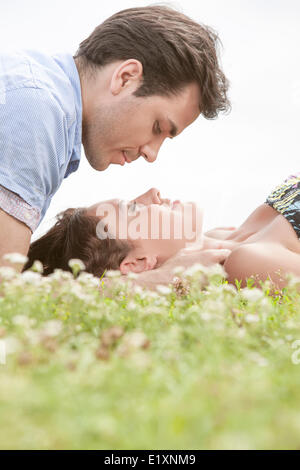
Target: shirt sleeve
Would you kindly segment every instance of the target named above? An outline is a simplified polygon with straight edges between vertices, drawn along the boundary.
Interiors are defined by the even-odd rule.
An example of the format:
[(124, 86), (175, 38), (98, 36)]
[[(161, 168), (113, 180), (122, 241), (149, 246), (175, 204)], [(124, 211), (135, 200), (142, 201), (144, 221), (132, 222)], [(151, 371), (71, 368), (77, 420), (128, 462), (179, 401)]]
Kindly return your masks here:
[(0, 104), (0, 185), (17, 194), (27, 203), (41, 212), (47, 199), (56, 192), (62, 180), (61, 175), (61, 169), (66, 160), (68, 151), (67, 147), (68, 137), (68, 132), (65, 114), (48, 89), (24, 87), (6, 91), (5, 98)]
[(28, 204), (19, 196), (0, 185), (0, 208), (11, 216), (27, 225), (30, 229), (32, 233), (35, 231), (39, 223), (41, 215), (39, 210), (33, 207)]

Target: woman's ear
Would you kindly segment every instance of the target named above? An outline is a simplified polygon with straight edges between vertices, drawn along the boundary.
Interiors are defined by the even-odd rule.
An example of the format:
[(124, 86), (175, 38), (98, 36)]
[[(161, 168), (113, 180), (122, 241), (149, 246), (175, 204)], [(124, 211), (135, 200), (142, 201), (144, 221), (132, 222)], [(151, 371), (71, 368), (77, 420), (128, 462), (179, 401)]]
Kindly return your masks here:
[(157, 255), (151, 255), (139, 256), (133, 253), (129, 253), (124, 259), (120, 265), (120, 272), (123, 274), (128, 274), (129, 272), (140, 273), (149, 270), (155, 269), (157, 262)]

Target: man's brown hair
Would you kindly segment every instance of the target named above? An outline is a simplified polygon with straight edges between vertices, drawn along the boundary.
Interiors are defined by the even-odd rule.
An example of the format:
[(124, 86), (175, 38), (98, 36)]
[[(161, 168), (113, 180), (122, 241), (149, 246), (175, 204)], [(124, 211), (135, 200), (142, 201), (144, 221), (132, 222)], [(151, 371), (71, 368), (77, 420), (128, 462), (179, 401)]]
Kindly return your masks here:
[(109, 237), (104, 239), (97, 238), (97, 226), (100, 222), (98, 217), (86, 214), (86, 208), (70, 208), (57, 215), (57, 221), (53, 227), (45, 234), (42, 237), (31, 243), (28, 255), (28, 260), (23, 269), (24, 271), (30, 268), (36, 259), (42, 262), (44, 270), (43, 274), (47, 275), (53, 272), (57, 267), (66, 271), (71, 271), (68, 263), (70, 259), (80, 259), (85, 263), (86, 271), (96, 276), (101, 276), (105, 271), (110, 269), (117, 270), (123, 260), (130, 251), (131, 247), (130, 243), (126, 240), (117, 240)]
[(165, 6), (150, 6), (145, 7), (125, 9), (115, 14), (96, 27), (89, 37), (82, 41), (75, 55), (79, 69), (79, 73), (83, 73), (119, 60), (135, 59), (140, 61), (143, 67), (143, 80), (141, 85), (133, 94), (138, 97), (154, 95), (167, 96), (178, 93), (187, 85), (193, 82), (199, 83), (201, 102), (198, 107), (205, 118), (212, 119), (216, 117), (220, 111), (230, 111), (230, 104), (227, 96), (228, 82), (219, 65), (217, 54), (218, 45), (220, 41), (216, 32), (210, 27), (197, 23), (182, 13)]

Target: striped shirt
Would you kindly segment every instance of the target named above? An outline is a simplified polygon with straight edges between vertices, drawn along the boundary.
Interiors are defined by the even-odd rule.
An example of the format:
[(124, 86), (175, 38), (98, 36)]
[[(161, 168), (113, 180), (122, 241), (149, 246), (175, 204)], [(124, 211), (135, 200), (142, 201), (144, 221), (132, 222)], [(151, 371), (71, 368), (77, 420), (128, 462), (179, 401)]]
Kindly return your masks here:
[(81, 154), (82, 108), (80, 80), (72, 54), (62, 53), (51, 56), (37, 51), (27, 50), (10, 53), (0, 53), (0, 208), (25, 223), (34, 231), (44, 217), (53, 196), (65, 178), (78, 169)]

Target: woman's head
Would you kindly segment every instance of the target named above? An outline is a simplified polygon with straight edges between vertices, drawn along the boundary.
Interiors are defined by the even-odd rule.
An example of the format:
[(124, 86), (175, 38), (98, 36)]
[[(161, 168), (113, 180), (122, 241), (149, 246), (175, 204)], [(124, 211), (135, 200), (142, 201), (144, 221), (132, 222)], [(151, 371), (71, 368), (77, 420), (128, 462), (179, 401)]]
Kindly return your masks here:
[(162, 199), (157, 189), (153, 188), (131, 201), (124, 201), (117, 199), (99, 202), (87, 208), (73, 209), (68, 209), (58, 215), (58, 221), (45, 235), (31, 244), (28, 256), (29, 260), (24, 269), (29, 268), (35, 259), (39, 259), (44, 265), (45, 274), (49, 274), (56, 268), (68, 270), (68, 261), (72, 258), (79, 258), (84, 262), (87, 271), (97, 276), (102, 275), (106, 269), (120, 269), (123, 275), (131, 271), (137, 273), (156, 268), (162, 264), (186, 245), (197, 240), (201, 232), (201, 221), (195, 204), (191, 203), (182, 204), (179, 200), (172, 203), (169, 199)]
[(70, 270), (68, 263), (71, 258), (80, 258), (84, 263), (87, 271), (97, 276), (101, 276), (106, 269), (119, 269), (120, 264), (131, 249), (130, 243), (124, 241), (114, 240), (109, 238), (102, 240), (97, 237), (96, 228), (99, 222), (99, 218), (89, 214), (86, 208), (70, 208), (58, 214), (56, 224), (44, 235), (30, 245), (28, 256), (28, 260), (23, 270), (29, 269), (35, 260), (40, 260), (43, 265), (45, 276), (51, 273), (57, 268), (65, 270)]

